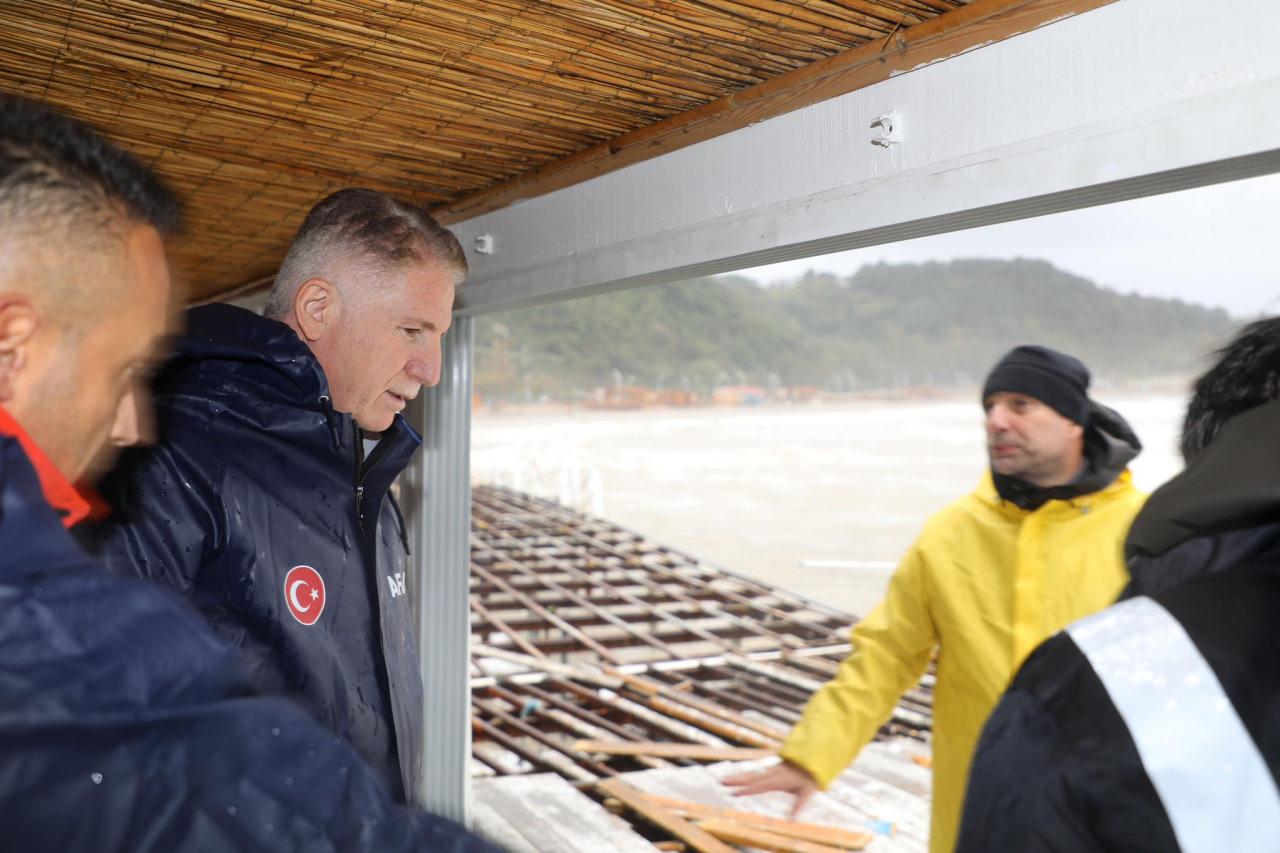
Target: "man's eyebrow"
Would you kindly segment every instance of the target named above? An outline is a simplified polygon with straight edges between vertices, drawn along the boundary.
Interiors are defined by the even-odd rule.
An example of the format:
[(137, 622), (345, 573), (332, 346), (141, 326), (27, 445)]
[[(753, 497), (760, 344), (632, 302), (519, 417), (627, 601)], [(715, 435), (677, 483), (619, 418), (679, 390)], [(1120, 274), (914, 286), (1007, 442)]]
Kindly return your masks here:
[(402, 321), (402, 325), (410, 327), (420, 327), (434, 332), (439, 330), (437, 324), (427, 319), (411, 317)]

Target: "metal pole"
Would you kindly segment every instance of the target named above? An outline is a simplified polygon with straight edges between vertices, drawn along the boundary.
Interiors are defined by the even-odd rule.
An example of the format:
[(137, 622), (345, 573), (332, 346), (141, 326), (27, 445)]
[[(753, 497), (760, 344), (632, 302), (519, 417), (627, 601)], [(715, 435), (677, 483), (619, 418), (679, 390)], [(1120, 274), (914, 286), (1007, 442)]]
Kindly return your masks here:
[(457, 317), (443, 342), (443, 374), (438, 387), (426, 390), (415, 403), (410, 418), (424, 435), (424, 447), (410, 469), (403, 498), (413, 549), (411, 590), (415, 591), (419, 652), (423, 676), (425, 721), (423, 769), (418, 806), (468, 825), (471, 811), (469, 769), (471, 746), (469, 671), (470, 441), (474, 319)]

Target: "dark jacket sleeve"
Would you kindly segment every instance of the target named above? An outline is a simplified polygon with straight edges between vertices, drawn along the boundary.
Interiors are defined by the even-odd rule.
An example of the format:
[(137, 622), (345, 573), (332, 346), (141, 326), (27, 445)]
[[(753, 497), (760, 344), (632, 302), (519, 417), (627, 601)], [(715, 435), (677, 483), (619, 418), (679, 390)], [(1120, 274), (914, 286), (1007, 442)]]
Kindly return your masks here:
[(225, 518), (218, 492), (222, 453), (203, 450), (198, 456), (187, 452), (185, 443), (167, 442), (163, 445), (129, 451), (102, 485), (102, 495), (114, 510), (107, 520), (76, 534), (87, 549), (101, 558), (116, 575), (154, 580), (186, 597), (191, 597), (199, 569), (214, 552), (225, 546)]
[(4, 742), (6, 767), (21, 772), (27, 784), (7, 791), (0, 811), (5, 827), (5, 849), (25, 850), (166, 851), (371, 851), (441, 851), (445, 853), (496, 853), (497, 849), (449, 820), (396, 805), (380, 782), (351, 749), (286, 700), (248, 698), (216, 701), (179, 718), (153, 722), (136, 715), (130, 725), (96, 730), (76, 727), (25, 735), (22, 743)]
[[(1, 847), (14, 850), (175, 851), (443, 851), (447, 853), (497, 853), (498, 849), (450, 821), (398, 805), (353, 749), (288, 700), (244, 695), (237, 652), (213, 636), (198, 614), (153, 584), (116, 579), (103, 572), (68, 570), (43, 576), (38, 585), (0, 587), (23, 603), (0, 628), (0, 800)], [(35, 644), (30, 638), (44, 635), (49, 643)]]
[(1087, 851), (1124, 851), (1128, 853), (1164, 853), (1179, 847), (1124, 721), (1092, 667), (1068, 634), (1062, 633), (1048, 639), (1028, 658), (986, 724), (972, 763), (957, 850), (966, 853), (997, 851), (1080, 853)]
[(1081, 812), (1061, 762), (1062, 744), (1053, 719), (1033, 697), (1024, 692), (1010, 691), (1001, 701), (986, 726), (973, 761), (956, 853), (988, 853), (995, 851), (1056, 852), (1102, 850), (1081, 821)]

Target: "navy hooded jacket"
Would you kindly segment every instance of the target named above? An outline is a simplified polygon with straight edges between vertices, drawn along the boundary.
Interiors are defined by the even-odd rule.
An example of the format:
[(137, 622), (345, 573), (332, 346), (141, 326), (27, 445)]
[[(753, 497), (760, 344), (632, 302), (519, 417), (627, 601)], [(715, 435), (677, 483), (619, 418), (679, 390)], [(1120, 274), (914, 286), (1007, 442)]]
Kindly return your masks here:
[(327, 728), (350, 742), (399, 800), (413, 802), (422, 759), (422, 688), (406, 574), (407, 549), (403, 522), (388, 489), (422, 441), (400, 416), (365, 460), (361, 433), (351, 416), (333, 411), (322, 366), (289, 326), (233, 306), (213, 304), (187, 312), (187, 332), (155, 384), (159, 445), (127, 453), (102, 490), (118, 514), (84, 540), (118, 573), (156, 580), (191, 601), (219, 635), (241, 650), (252, 685), (263, 694), (293, 697)]
[(446, 820), (398, 806), (354, 751), (290, 701), (249, 696), (237, 651), (216, 637), (193, 609), (153, 583), (115, 577), (78, 547), (49, 503), (26, 453), (13, 436), (0, 437), (0, 848), (27, 851), (201, 851), (447, 851), (451, 853), (498, 853), (497, 849)]

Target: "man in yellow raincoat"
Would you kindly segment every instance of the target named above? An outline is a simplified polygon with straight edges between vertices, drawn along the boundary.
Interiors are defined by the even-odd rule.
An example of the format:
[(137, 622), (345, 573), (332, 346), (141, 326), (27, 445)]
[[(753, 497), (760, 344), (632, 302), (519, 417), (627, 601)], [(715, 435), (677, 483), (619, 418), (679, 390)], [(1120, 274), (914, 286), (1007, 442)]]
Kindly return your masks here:
[(760, 773), (727, 778), (740, 796), (778, 790), (794, 793), (796, 812), (815, 791), (829, 786), (889, 717), (899, 697), (918, 681), (937, 653), (933, 736), (934, 772), (930, 851), (940, 853), (954, 848), (971, 758), (983, 724), (1024, 658), (1042, 641), (1071, 622), (1110, 605), (1129, 578), (1121, 551), (1128, 527), (1146, 497), (1133, 486), (1126, 466), (1142, 447), (1128, 424), (1115, 412), (1087, 398), (1089, 372), (1078, 359), (1042, 346), (1017, 346), (991, 370), (982, 392), (990, 467), (976, 490), (932, 516), (892, 576), (885, 600), (852, 631), (852, 651), (835, 676), (814, 695), (781, 750), (783, 762)]

